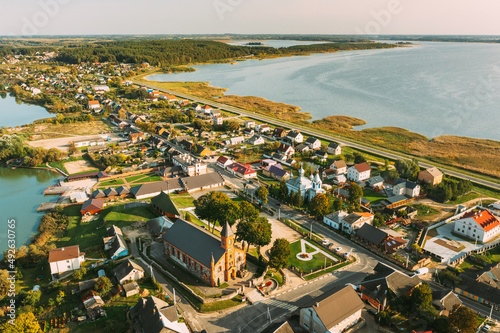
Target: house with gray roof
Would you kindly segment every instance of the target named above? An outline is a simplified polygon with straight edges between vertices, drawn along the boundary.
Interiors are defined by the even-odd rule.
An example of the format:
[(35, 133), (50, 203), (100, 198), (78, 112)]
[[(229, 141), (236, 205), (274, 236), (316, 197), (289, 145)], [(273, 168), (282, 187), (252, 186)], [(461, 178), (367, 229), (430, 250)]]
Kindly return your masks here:
[(206, 190), (221, 187), (225, 185), (225, 180), (222, 175), (218, 172), (211, 172), (213, 173), (208, 173), (201, 175), (194, 176), (182, 178), (181, 181), (183, 185), (184, 190), (190, 193), (202, 190)]
[(169, 228), (173, 226), (173, 222), (168, 219), (168, 218), (164, 216), (161, 216), (151, 219), (146, 222), (146, 227), (149, 232), (154, 236), (156, 237), (160, 236)]
[(114, 274), (119, 284), (123, 284), (126, 281), (136, 281), (144, 277), (144, 269), (140, 265), (129, 259), (125, 259), (119, 266), (114, 269)]
[(159, 194), (151, 199), (151, 205), (153, 209), (163, 216), (168, 217), (174, 219), (180, 218), (181, 214), (172, 200), (169, 195), (164, 192), (160, 192)]
[(414, 182), (399, 178), (395, 183), (393, 187), (393, 195), (404, 195), (411, 198), (418, 197), (420, 193), (420, 187), (421, 186)]
[(136, 199), (142, 199), (157, 196), (160, 192), (164, 192), (168, 194), (183, 190), (183, 185), (178, 177), (172, 179), (168, 179), (164, 181), (142, 184), (131, 188), (130, 191), (135, 198)]
[(185, 323), (180, 323), (179, 320), (176, 308), (156, 297), (151, 296), (147, 298), (140, 298), (136, 305), (130, 309), (130, 317), (134, 324), (134, 333), (191, 333)]
[(116, 259), (120, 257), (126, 256), (129, 254), (127, 245), (123, 235), (122, 230), (118, 227), (113, 225), (107, 229), (107, 236), (103, 238), (104, 250), (109, 251), (110, 257), (112, 259)]

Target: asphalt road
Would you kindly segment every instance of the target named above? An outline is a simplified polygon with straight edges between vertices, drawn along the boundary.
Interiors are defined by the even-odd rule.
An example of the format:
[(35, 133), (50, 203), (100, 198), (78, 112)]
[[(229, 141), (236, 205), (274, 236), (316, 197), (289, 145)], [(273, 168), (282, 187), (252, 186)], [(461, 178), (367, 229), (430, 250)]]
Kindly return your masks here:
[[(392, 159), (409, 158), (401, 154), (391, 153), (386, 151), (350, 141), (330, 135), (326, 135), (302, 126), (297, 126), (293, 127), (289, 124), (281, 121), (279, 119), (269, 118), (255, 113), (242, 111), (241, 109), (189, 95), (179, 93), (174, 91), (163, 89), (161, 87), (151, 84), (147, 84), (135, 82), (136, 84), (172, 94), (182, 98), (191, 100), (195, 102), (207, 104), (207, 105), (225, 110), (245, 116), (251, 117), (258, 120), (287, 128), (298, 130), (305, 134), (311, 135), (321, 139), (338, 142), (343, 145), (355, 148), (371, 153)], [(485, 180), (441, 167), (439, 168), (445, 173), (459, 178), (468, 179), (475, 183), (500, 190), (500, 184)], [(419, 162), (419, 165), (426, 168), (433, 167), (431, 164), (423, 162)]]

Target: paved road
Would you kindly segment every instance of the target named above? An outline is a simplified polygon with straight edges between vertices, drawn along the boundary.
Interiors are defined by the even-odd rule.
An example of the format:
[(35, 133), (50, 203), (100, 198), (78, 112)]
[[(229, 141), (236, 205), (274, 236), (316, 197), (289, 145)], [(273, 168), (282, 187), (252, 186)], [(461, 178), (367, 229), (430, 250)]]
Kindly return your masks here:
[[(304, 126), (290, 126), (290, 124), (277, 119), (271, 118), (254, 113), (244, 111), (238, 108), (189, 95), (180, 93), (173, 91), (164, 89), (153, 84), (148, 84), (136, 82), (136, 84), (172, 94), (182, 98), (191, 100), (200, 103), (208, 104), (213, 107), (228, 111), (269, 123), (287, 128), (299, 130), (303, 133), (314, 136), (318, 138), (330, 141), (335, 141), (341, 144), (355, 148), (391, 159), (410, 158), (412, 157), (407, 155), (392, 153), (382, 149), (369, 146), (342, 139), (336, 136), (323, 134)], [(500, 184), (485, 180), (459, 172), (440, 167), (441, 170), (445, 173), (459, 178), (468, 179), (475, 183), (490, 187), (495, 189), (500, 190)], [(426, 168), (433, 167), (431, 164), (424, 162), (419, 162), (419, 165)]]

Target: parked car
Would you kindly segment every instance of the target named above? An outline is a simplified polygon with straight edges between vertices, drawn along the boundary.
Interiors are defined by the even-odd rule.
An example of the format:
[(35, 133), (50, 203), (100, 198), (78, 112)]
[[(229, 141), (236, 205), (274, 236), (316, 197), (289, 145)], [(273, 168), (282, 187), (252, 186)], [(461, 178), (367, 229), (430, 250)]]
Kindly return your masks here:
[(429, 272), (428, 268), (425, 267), (417, 269), (414, 273), (414, 275), (423, 275), (428, 273)]
[(366, 311), (370, 314), (375, 315), (377, 314), (377, 311), (373, 309), (369, 309)]
[(486, 325), (482, 327), (482, 331), (486, 332), (490, 331), (491, 327), (490, 325)]
[(322, 241), (322, 245), (324, 246), (328, 245), (328, 239), (327, 241), (326, 239)]
[(337, 252), (341, 252), (342, 251), (342, 247), (338, 247), (334, 250)]

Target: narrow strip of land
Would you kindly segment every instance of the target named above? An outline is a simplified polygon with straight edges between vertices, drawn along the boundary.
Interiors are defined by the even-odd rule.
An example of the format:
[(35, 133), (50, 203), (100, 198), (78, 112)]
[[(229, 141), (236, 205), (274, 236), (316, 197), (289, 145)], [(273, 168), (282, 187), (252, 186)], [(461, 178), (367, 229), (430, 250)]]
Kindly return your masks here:
[[(179, 97), (200, 103), (206, 104), (212, 107), (227, 111), (268, 123), (279, 126), (300, 131), (305, 134), (317, 137), (317, 138), (337, 142), (343, 145), (348, 146), (394, 160), (402, 158), (414, 158), (414, 157), (399, 153), (395, 153), (377, 148), (343, 139), (332, 135), (327, 135), (310, 128), (303, 126), (290, 124), (277, 119), (264, 116), (256, 113), (243, 110), (239, 108), (186, 94), (179, 93), (171, 90), (167, 90), (153, 84), (136, 81), (132, 79), (131, 81), (140, 86), (145, 86), (160, 91), (175, 95)], [(445, 174), (464, 179), (468, 179), (474, 183), (489, 187), (493, 189), (500, 190), (500, 184), (463, 173), (455, 171), (438, 166)], [(435, 166), (426, 162), (419, 161), (420, 167), (429, 168)]]

